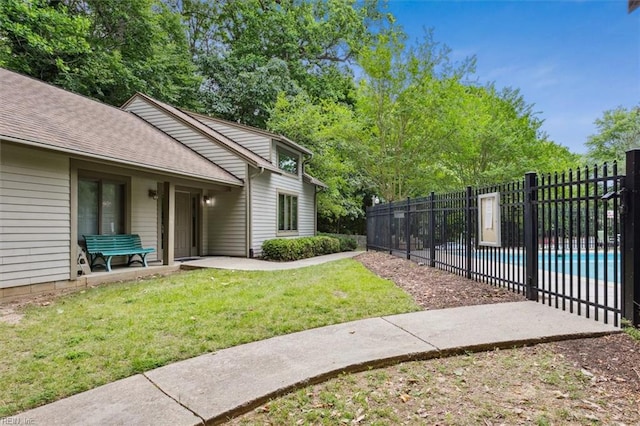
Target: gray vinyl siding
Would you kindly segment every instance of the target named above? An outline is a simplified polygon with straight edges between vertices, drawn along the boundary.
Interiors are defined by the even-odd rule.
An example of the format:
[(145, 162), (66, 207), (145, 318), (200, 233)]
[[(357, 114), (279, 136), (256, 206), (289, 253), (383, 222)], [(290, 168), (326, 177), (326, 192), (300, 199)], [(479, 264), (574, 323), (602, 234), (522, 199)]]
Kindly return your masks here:
[(176, 119), (152, 106), (140, 98), (135, 98), (126, 108), (153, 125), (219, 166), (241, 179), (245, 179), (246, 167), (246, 161), (245, 161), (213, 141)]
[(252, 197), (251, 213), (252, 223), (252, 246), (255, 256), (260, 255), (262, 244), (265, 240), (275, 238), (277, 230), (277, 191), (274, 179), (275, 175), (269, 172), (266, 172), (253, 179), (251, 183)]
[(205, 207), (205, 216), (207, 224), (207, 255), (220, 255), (246, 257), (246, 202), (245, 187), (241, 188), (235, 188), (227, 192), (211, 192), (212, 200), (212, 204)]
[(5, 142), (0, 142), (0, 288), (70, 279), (70, 190), (69, 161), (66, 156), (12, 145)]
[(291, 237), (311, 236), (315, 235), (315, 223), (316, 219), (314, 197), (315, 186), (303, 182), (301, 178), (297, 178), (285, 175), (279, 175), (266, 172), (253, 179), (251, 183), (252, 197), (252, 247), (256, 256), (260, 256), (262, 243), (266, 240), (278, 237), (277, 227), (278, 191), (298, 195), (298, 234)]
[(155, 253), (150, 253), (147, 257), (148, 261), (157, 260), (158, 252), (158, 201), (148, 196), (149, 189), (157, 189), (157, 182), (153, 180), (133, 177), (131, 183), (131, 233), (140, 235), (142, 244), (145, 248), (150, 247), (157, 249)]
[(206, 125), (224, 135), (258, 155), (268, 160), (270, 159), (271, 151), (271, 138), (266, 136), (213, 120), (209, 120), (205, 118), (197, 117)]
[[(246, 216), (247, 208), (245, 187), (235, 189), (230, 192), (211, 192), (216, 202), (211, 206), (206, 206), (204, 216), (207, 223), (203, 224), (203, 232), (208, 232), (203, 240), (207, 255), (219, 255), (246, 256)], [(242, 180), (246, 177), (247, 169), (247, 162), (191, 128), (154, 107), (138, 97), (127, 106), (127, 110), (131, 111), (166, 133)]]
[(316, 225), (315, 194), (316, 186), (303, 182), (301, 194), (299, 200), (299, 224), (300, 234), (306, 236), (311, 236), (315, 235)]

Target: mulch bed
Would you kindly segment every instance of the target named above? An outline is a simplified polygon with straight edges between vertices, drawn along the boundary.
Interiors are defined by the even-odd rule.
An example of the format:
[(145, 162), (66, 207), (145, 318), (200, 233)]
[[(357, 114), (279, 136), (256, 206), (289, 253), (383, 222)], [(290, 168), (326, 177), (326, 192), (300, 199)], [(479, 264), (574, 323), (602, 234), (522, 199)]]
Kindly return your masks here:
[[(425, 309), (439, 309), (473, 305), (522, 301), (526, 300), (523, 295), (485, 283), (473, 281), (448, 272), (426, 266), (421, 266), (405, 259), (378, 252), (367, 252), (354, 258), (377, 275), (390, 280), (410, 294), (419, 305)], [(572, 340), (547, 344), (557, 353), (579, 368), (593, 375), (592, 382), (601, 392), (610, 392), (618, 397), (624, 393), (640, 393), (640, 342), (623, 333), (603, 337)]]

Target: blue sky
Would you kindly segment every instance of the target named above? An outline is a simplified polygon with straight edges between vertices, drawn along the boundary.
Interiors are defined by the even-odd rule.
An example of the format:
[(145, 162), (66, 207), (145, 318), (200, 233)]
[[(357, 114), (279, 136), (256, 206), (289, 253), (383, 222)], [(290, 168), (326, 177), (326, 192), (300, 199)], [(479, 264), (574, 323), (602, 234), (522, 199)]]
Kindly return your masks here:
[(389, 0), (388, 8), (412, 40), (422, 39), (425, 27), (433, 29), (435, 40), (452, 48), (451, 58), (458, 60), (473, 55), (477, 58), (476, 78), (479, 83), (495, 82), (497, 88), (509, 86), (520, 90), (528, 104), (534, 104), (534, 109), (544, 121), (543, 128), (551, 139), (577, 153), (586, 153), (585, 140), (597, 130), (593, 123), (604, 111), (619, 106), (630, 107), (640, 105), (640, 9), (627, 14), (627, 0), (583, 0), (547, 1), (525, 0), (516, 1)]

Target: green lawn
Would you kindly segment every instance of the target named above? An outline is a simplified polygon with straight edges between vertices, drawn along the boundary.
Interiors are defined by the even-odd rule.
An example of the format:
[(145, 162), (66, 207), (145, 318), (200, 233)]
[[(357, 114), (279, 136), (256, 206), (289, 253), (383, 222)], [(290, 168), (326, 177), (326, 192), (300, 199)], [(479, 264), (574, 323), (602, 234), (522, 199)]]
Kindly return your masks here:
[(411, 298), (389, 281), (378, 278), (356, 261), (349, 259), (317, 266), (287, 271), (265, 272), (248, 272), (213, 270), (192, 271), (143, 281), (108, 285), (57, 299), (48, 306), (32, 306), (26, 309), (25, 316), (18, 325), (0, 323), (0, 417), (12, 414), (122, 378), (179, 360), (228, 347), (310, 328), (364, 318), (420, 310)]

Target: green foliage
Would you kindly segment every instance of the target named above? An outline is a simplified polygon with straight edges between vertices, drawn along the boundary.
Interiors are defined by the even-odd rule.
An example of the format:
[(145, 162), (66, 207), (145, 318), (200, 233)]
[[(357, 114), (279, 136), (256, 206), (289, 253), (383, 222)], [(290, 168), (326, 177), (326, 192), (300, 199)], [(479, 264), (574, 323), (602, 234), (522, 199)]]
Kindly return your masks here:
[(405, 34), (392, 26), (378, 34), (374, 43), (360, 49), (359, 59), (362, 75), (353, 106), (329, 100), (316, 101), (303, 91), (293, 97), (280, 94), (267, 124), (272, 131), (284, 134), (310, 148), (315, 154), (308, 166), (308, 171), (330, 186), (318, 195), (319, 222), (325, 230), (339, 231), (334, 225), (361, 220), (365, 208), (374, 193), (386, 201), (426, 195), (431, 191), (457, 190), (469, 186), (479, 186), (521, 178), (527, 171), (550, 172), (575, 166), (578, 159), (565, 148), (550, 141), (540, 130), (541, 122), (516, 89), (496, 90), (493, 86), (481, 87), (466, 82), (473, 71), (475, 59), (469, 58), (460, 63), (451, 63), (448, 48), (434, 41), (430, 32), (415, 48), (405, 45)]
[[(179, 107), (203, 112), (282, 133), (315, 153), (305, 170), (328, 185), (317, 197), (319, 227), (329, 232), (364, 232), (364, 209), (374, 194), (386, 201), (520, 178), (527, 171), (550, 172), (576, 166), (577, 158), (542, 134), (541, 122), (517, 90), (480, 87), (471, 83), (475, 57), (456, 63), (449, 58), (449, 48), (436, 42), (429, 31), (421, 42), (410, 47), (402, 30), (394, 25), (392, 16), (383, 14), (378, 0), (225, 0), (215, 1), (189, 0), (59, 0), (0, 0), (0, 65), (117, 106), (138, 90)], [(621, 108), (607, 112), (597, 123), (601, 132), (589, 138), (590, 158), (596, 161), (621, 160), (626, 149), (640, 146), (640, 108), (629, 110)], [(357, 59), (359, 81), (349, 66)]]
[[(354, 88), (352, 74), (346, 64), (370, 38), (369, 22), (383, 19), (377, 8), (377, 1), (333, 0), (260, 0), (228, 1), (211, 3), (206, 7), (189, 2), (185, 5), (174, 4), (174, 10), (180, 10), (185, 21), (194, 24), (189, 32), (201, 72), (205, 79), (202, 96), (206, 112), (263, 128), (280, 91), (292, 95), (303, 91), (313, 99), (328, 99), (339, 102), (351, 102)], [(217, 16), (212, 23), (206, 16)]]
[(356, 249), (357, 247), (357, 242), (355, 238), (351, 237), (344, 236), (338, 235), (333, 235), (332, 237), (338, 239), (340, 244), (340, 250), (341, 252), (352, 251)]
[(640, 341), (640, 328), (636, 327), (633, 326), (630, 321), (626, 320), (623, 319), (623, 324), (622, 322), (623, 330), (626, 334), (627, 334), (632, 338), (638, 341)]
[(522, 177), (526, 171), (552, 171), (560, 165), (575, 164), (576, 158), (566, 149), (549, 141), (540, 130), (541, 123), (517, 91), (509, 89), (498, 91), (491, 86), (479, 87), (465, 82), (473, 71), (475, 59), (471, 58), (457, 64), (450, 62), (448, 48), (434, 41), (430, 33), (414, 48), (406, 47), (403, 34), (393, 29), (380, 34), (375, 44), (361, 53), (360, 62), (365, 74), (359, 86), (356, 115), (363, 126), (363, 138), (359, 143), (359, 164), (366, 173), (376, 193), (388, 202), (412, 196), (422, 196), (432, 191), (455, 190), (469, 185), (474, 186), (507, 181)]
[(221, 57), (214, 55), (203, 57), (200, 61), (200, 71), (207, 76), (214, 76), (204, 81), (200, 97), (208, 113), (229, 120), (239, 120), (244, 123), (264, 128), (269, 117), (271, 109), (276, 102), (279, 94), (294, 96), (301, 90), (296, 82), (291, 76), (286, 62), (277, 58), (266, 58), (251, 54), (241, 57)]
[(325, 236), (315, 236), (317, 237), (283, 238), (272, 239), (264, 241), (262, 246), (263, 256), (266, 259), (278, 261), (292, 261), (322, 255), (340, 252), (341, 248), (340, 240), (336, 238)]
[(356, 250), (357, 246), (357, 242), (354, 238), (350, 237), (339, 237), (341, 251), (351, 251)]
[(624, 171), (625, 161), (625, 152), (632, 149), (640, 148), (640, 105), (630, 109), (619, 107), (615, 109), (605, 111), (602, 117), (597, 119), (595, 123), (598, 129), (598, 133), (589, 137), (586, 143), (588, 150), (587, 156), (589, 160), (600, 163), (616, 161), (620, 162), (619, 169)]
[(195, 107), (196, 94), (200, 81), (189, 53), (180, 17), (163, 5), (152, 0), (139, 0), (123, 2), (119, 0), (89, 0), (74, 2), (34, 0), (9, 0), (0, 3), (0, 65), (114, 105), (120, 105), (137, 90), (181, 106)]
[(25, 1), (21, 0), (3, 0), (0, 4), (0, 66), (48, 81), (56, 82), (60, 74), (78, 71), (77, 59), (91, 54), (91, 47), (87, 36), (91, 25), (90, 19), (85, 16), (71, 15), (67, 7), (61, 3), (53, 5), (44, 0)]
[(447, 102), (450, 107), (449, 116), (451, 132), (449, 132), (437, 155), (441, 178), (433, 180), (430, 187), (445, 190), (453, 190), (468, 186), (482, 186), (494, 183), (505, 182), (520, 178), (528, 171), (551, 172), (565, 169), (577, 165), (577, 158), (565, 148), (550, 141), (540, 130), (542, 123), (532, 111), (532, 106), (527, 104), (517, 90), (505, 89), (498, 91), (493, 87), (468, 87), (460, 85), (447, 96)]

